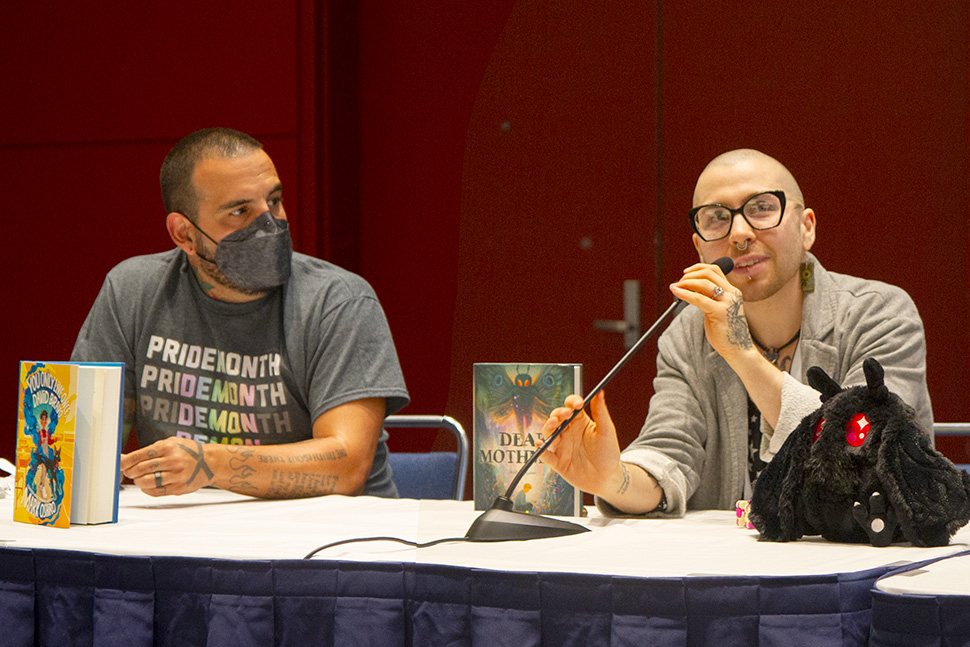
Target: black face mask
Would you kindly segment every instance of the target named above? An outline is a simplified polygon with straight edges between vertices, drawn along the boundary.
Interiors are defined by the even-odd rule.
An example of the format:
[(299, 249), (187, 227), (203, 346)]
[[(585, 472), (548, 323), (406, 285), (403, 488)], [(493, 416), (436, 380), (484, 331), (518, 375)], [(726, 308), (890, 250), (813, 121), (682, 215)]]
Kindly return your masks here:
[(197, 229), (216, 244), (215, 258), (211, 259), (199, 254), (205, 260), (214, 263), (226, 278), (240, 288), (259, 293), (283, 284), (289, 279), (291, 269), (292, 241), (286, 220), (274, 218), (267, 210), (245, 227), (226, 236), (218, 243), (194, 223)]

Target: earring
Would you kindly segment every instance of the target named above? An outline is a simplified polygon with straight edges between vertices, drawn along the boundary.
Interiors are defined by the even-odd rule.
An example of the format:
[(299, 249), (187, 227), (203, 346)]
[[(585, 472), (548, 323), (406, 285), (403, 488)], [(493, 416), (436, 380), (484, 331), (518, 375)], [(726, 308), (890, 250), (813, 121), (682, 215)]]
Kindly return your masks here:
[(814, 292), (814, 263), (809, 261), (800, 264), (800, 282), (802, 292), (808, 294)]

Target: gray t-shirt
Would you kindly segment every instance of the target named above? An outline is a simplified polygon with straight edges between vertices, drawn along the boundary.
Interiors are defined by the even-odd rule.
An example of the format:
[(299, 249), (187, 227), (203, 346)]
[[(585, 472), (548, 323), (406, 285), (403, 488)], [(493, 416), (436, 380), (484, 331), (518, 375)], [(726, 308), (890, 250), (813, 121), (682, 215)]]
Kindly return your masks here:
[[(183, 252), (176, 250), (128, 259), (111, 270), (79, 334), (71, 359), (75, 361), (117, 361), (126, 363), (125, 396), (136, 401), (135, 429), (142, 447), (172, 435), (212, 443), (257, 445), (290, 443), (312, 438), (312, 422), (325, 411), (347, 402), (370, 397), (385, 397), (387, 416), (407, 405), (408, 395), (386, 319), (372, 288), (360, 277), (324, 261), (294, 252), (291, 277), (286, 285), (253, 302), (239, 304), (213, 300), (202, 291)], [(364, 495), (397, 496), (387, 463), (386, 434), (382, 433)]]

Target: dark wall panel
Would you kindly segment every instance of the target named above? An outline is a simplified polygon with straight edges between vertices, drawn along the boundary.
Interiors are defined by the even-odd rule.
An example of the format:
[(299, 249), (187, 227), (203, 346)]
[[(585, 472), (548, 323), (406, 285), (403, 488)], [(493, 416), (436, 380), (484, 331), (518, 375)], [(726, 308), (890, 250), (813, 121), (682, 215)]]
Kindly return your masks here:
[[(583, 151), (588, 160), (625, 160), (602, 177), (589, 175), (619, 199), (634, 181), (650, 185), (651, 198), (642, 200), (643, 224), (637, 232), (657, 245), (642, 265), (660, 267), (659, 275), (629, 263), (627, 278), (646, 278), (643, 319), (652, 319), (670, 298), (666, 287), (695, 256), (685, 216), (698, 172), (710, 158), (728, 149), (749, 145), (776, 156), (792, 169), (819, 218), (819, 238), (814, 250), (829, 269), (894, 282), (912, 294), (926, 321), (930, 387), (939, 420), (970, 420), (970, 406), (957, 384), (966, 383), (970, 359), (965, 347), (968, 290), (965, 273), (948, 269), (967, 263), (967, 236), (949, 229), (967, 215), (967, 9), (966, 2), (917, 7), (897, 1), (875, 8), (832, 2), (790, 6), (741, 1), (715, 4), (657, 3), (635, 29), (659, 55), (657, 71), (631, 79), (616, 62), (624, 39), (602, 43), (597, 28), (613, 12), (644, 3), (517, 3), (492, 52), (471, 26), (454, 20), (453, 9), (436, 13), (425, 6), (405, 18), (376, 13), (362, 22), (362, 149), (362, 250), (363, 265), (382, 290), (407, 366), (425, 366), (408, 378), (438, 382), (443, 330), (452, 290), (457, 300), (447, 409), (470, 426), (470, 362), (525, 355), (552, 342), (565, 358), (591, 355), (557, 316), (588, 307), (591, 291), (611, 291), (616, 278), (609, 263), (589, 263), (582, 290), (563, 276), (559, 257), (547, 252), (525, 272), (551, 277), (542, 287), (520, 278), (527, 252), (509, 253), (516, 236), (522, 250), (541, 248), (545, 237), (558, 237), (563, 257), (571, 256), (576, 240), (571, 210), (585, 208), (575, 188), (557, 184), (574, 151)], [(608, 89), (574, 102), (589, 79), (579, 75), (569, 87), (557, 84), (590, 49), (613, 70), (615, 89), (641, 102), (629, 109), (651, 116), (655, 96), (660, 150), (648, 137), (635, 141), (642, 156), (626, 165), (625, 141), (589, 146), (568, 141), (583, 116), (600, 129), (598, 101), (615, 102)], [(435, 87), (454, 83), (423, 44), (440, 45), (445, 59), (463, 60), (446, 43), (461, 30), (490, 59), (477, 102), (493, 112), (472, 115), (464, 164), (462, 218), (460, 256), (455, 266), (453, 206), (438, 207), (454, 193), (453, 155), (446, 163), (439, 152), (455, 149), (458, 122), (447, 117), (455, 94)], [(399, 240), (429, 262), (440, 280), (426, 281), (420, 272), (394, 274), (401, 262), (391, 252)], [(558, 124), (557, 145), (531, 158), (522, 138), (543, 136), (522, 126)], [(561, 309), (548, 309), (540, 331), (529, 309), (549, 294), (559, 295)], [(642, 399), (624, 404), (644, 413), (652, 359), (631, 370), (648, 379)], [(561, 33), (570, 33), (573, 55), (561, 58), (553, 43)], [(514, 114), (504, 138), (490, 134), (488, 120), (503, 124), (502, 114)], [(478, 81), (479, 65), (464, 68), (463, 89)], [(519, 341), (518, 322), (535, 327), (534, 341)], [(484, 148), (487, 137), (513, 144), (506, 152)], [(569, 15), (582, 15), (586, 29), (568, 32)], [(533, 44), (510, 58), (512, 36)], [(407, 332), (422, 320), (428, 328), (419, 342)], [(605, 365), (619, 354), (603, 347), (594, 354)], [(520, 306), (510, 291), (517, 288), (528, 295)], [(559, 220), (536, 218), (548, 206)], [(599, 373), (594, 367), (587, 372), (587, 388)], [(368, 30), (399, 25), (401, 33)], [(504, 68), (504, 80), (496, 82), (493, 69)], [(613, 319), (617, 311), (588, 316)], [(411, 208), (425, 200), (427, 212)], [(472, 191), (488, 184), (492, 192)]]
[[(470, 428), (468, 379), (472, 360), (508, 358), (525, 343), (508, 334), (508, 320), (475, 321), (476, 300), (497, 314), (508, 283), (561, 299), (533, 329), (567, 352), (553, 360), (595, 355), (586, 385), (623, 351), (610, 336), (586, 346), (555, 319), (561, 308), (585, 308), (583, 320), (619, 318), (619, 279), (643, 280), (645, 320), (651, 320), (669, 297), (665, 287), (693, 257), (684, 215), (697, 173), (711, 156), (738, 145), (760, 148), (789, 164), (819, 217), (818, 255), (829, 268), (897, 283), (911, 292), (926, 321), (931, 389), (938, 418), (967, 421), (968, 329), (967, 226), (968, 161), (967, 2), (912, 5), (894, 1), (877, 8), (829, 1), (782, 8), (764, 1), (715, 3), (436, 1), (410, 3), (246, 0), (197, 4), (179, 0), (170, 3), (18, 4), (0, 9), (6, 31), (0, 42), (0, 178), (8, 224), (2, 267), (12, 279), (4, 293), (10, 312), (0, 364), (12, 411), (17, 360), (65, 357), (107, 268), (126, 256), (169, 248), (157, 188), (158, 164), (175, 139), (199, 127), (223, 123), (261, 137), (281, 172), (298, 249), (347, 263), (373, 283), (384, 303), (414, 400), (409, 412), (449, 411)], [(642, 260), (621, 264), (610, 260), (611, 239), (633, 236), (619, 212), (642, 215)], [(562, 276), (554, 252), (534, 253), (553, 235), (584, 271), (579, 286)], [(491, 247), (461, 244), (470, 232), (518, 237), (516, 251), (485, 257)], [(601, 29), (623, 11), (633, 15), (612, 40)], [(591, 306), (584, 297), (598, 289), (616, 306)], [(627, 405), (641, 416), (651, 386), (647, 379), (640, 399)], [(646, 350), (636, 373), (650, 376), (653, 350)], [(12, 435), (0, 435), (0, 455), (12, 456)], [(639, 63), (632, 75), (619, 52), (634, 53)], [(487, 356), (471, 343), (478, 334), (489, 343)], [(478, 263), (490, 270), (486, 277), (462, 270)], [(514, 13), (530, 18), (508, 33)], [(500, 235), (488, 224), (513, 223)], [(582, 218), (595, 219), (596, 229), (583, 229)], [(504, 132), (502, 114), (517, 115)]]
[[(967, 36), (966, 3), (885, 3), (876, 9), (868, 5), (831, 2), (777, 6), (772, 3), (734, 1), (711, 5), (663, 4), (663, 172), (665, 232), (675, 232), (667, 257), (692, 255), (686, 218), (696, 176), (714, 155), (733, 148), (754, 147), (778, 158), (792, 170), (818, 219), (818, 240), (813, 250), (827, 269), (890, 282), (905, 288), (914, 299), (925, 321), (928, 349), (928, 378), (937, 420), (970, 420), (970, 406), (965, 394), (951, 385), (966, 382), (970, 366), (963, 330), (955, 331), (955, 323), (968, 320), (970, 287), (965, 273), (950, 270), (968, 264), (968, 240), (960, 224), (967, 215)], [(667, 280), (674, 280), (680, 265), (668, 264)]]
[(0, 41), (0, 77), (5, 85), (0, 97), (0, 144), (91, 142), (178, 138), (195, 129), (212, 125), (229, 125), (245, 131), (294, 133), (297, 125), (297, 3), (262, 0), (199, 3), (182, 0), (160, 3), (109, 2), (13, 3), (3, 8), (4, 36)]
[[(445, 2), (425, 0), (405, 3), (362, 2), (360, 16), (360, 271), (375, 287), (388, 315), (412, 401), (405, 413), (444, 414), (451, 389), (452, 328), (457, 297), (462, 173), (470, 120), (485, 70), (511, 10), (512, 2)], [(392, 438), (392, 448), (397, 447), (403, 433)]]
[[(297, 3), (245, 0), (231, 4), (174, 2), (162, 4), (102, 3), (25, 3), (3, 7), (4, 38), (0, 40), (0, 186), (5, 200), (7, 232), (0, 268), (12, 279), (3, 293), (8, 313), (5, 342), (0, 351), (0, 374), (11, 412), (15, 405), (17, 362), (22, 359), (57, 361), (68, 358), (79, 328), (109, 268), (126, 257), (170, 248), (158, 186), (160, 161), (179, 137), (204, 126), (225, 125), (247, 131), (264, 141), (287, 187), (287, 207), (293, 211), (297, 248), (313, 252), (316, 240), (301, 240), (297, 175), (297, 54), (299, 50)], [(13, 457), (15, 434), (0, 434), (0, 456)]]
[[(547, 362), (581, 363), (584, 370), (584, 392), (588, 392), (624, 353), (623, 336), (594, 328), (594, 321), (623, 319), (623, 281), (640, 280), (645, 312), (654, 310), (653, 213), (655, 206), (655, 13), (650, 3), (518, 3), (499, 41), (482, 84), (469, 130), (463, 178), (458, 293), (453, 342), (448, 410), (470, 423), (472, 416), (472, 364), (476, 362), (538, 363)], [(607, 390), (621, 439), (631, 441), (641, 425), (653, 373), (653, 360), (644, 352)]]

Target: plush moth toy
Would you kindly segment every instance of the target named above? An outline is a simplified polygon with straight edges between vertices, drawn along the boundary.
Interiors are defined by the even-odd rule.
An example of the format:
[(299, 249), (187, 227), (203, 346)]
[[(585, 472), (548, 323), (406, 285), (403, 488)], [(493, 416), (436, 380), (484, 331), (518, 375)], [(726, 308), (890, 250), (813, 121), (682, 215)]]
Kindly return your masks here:
[(932, 448), (929, 438), (916, 423), (914, 411), (884, 385), (884, 370), (875, 358), (863, 362), (867, 384), (843, 389), (818, 366), (808, 369), (809, 384), (821, 393), (822, 407), (803, 419), (756, 481), (748, 516), (764, 541), (794, 541), (806, 535), (820, 535), (829, 541), (860, 543), (884, 546), (896, 541), (908, 541), (917, 546), (946, 546), (953, 534), (970, 520), (970, 476)]

